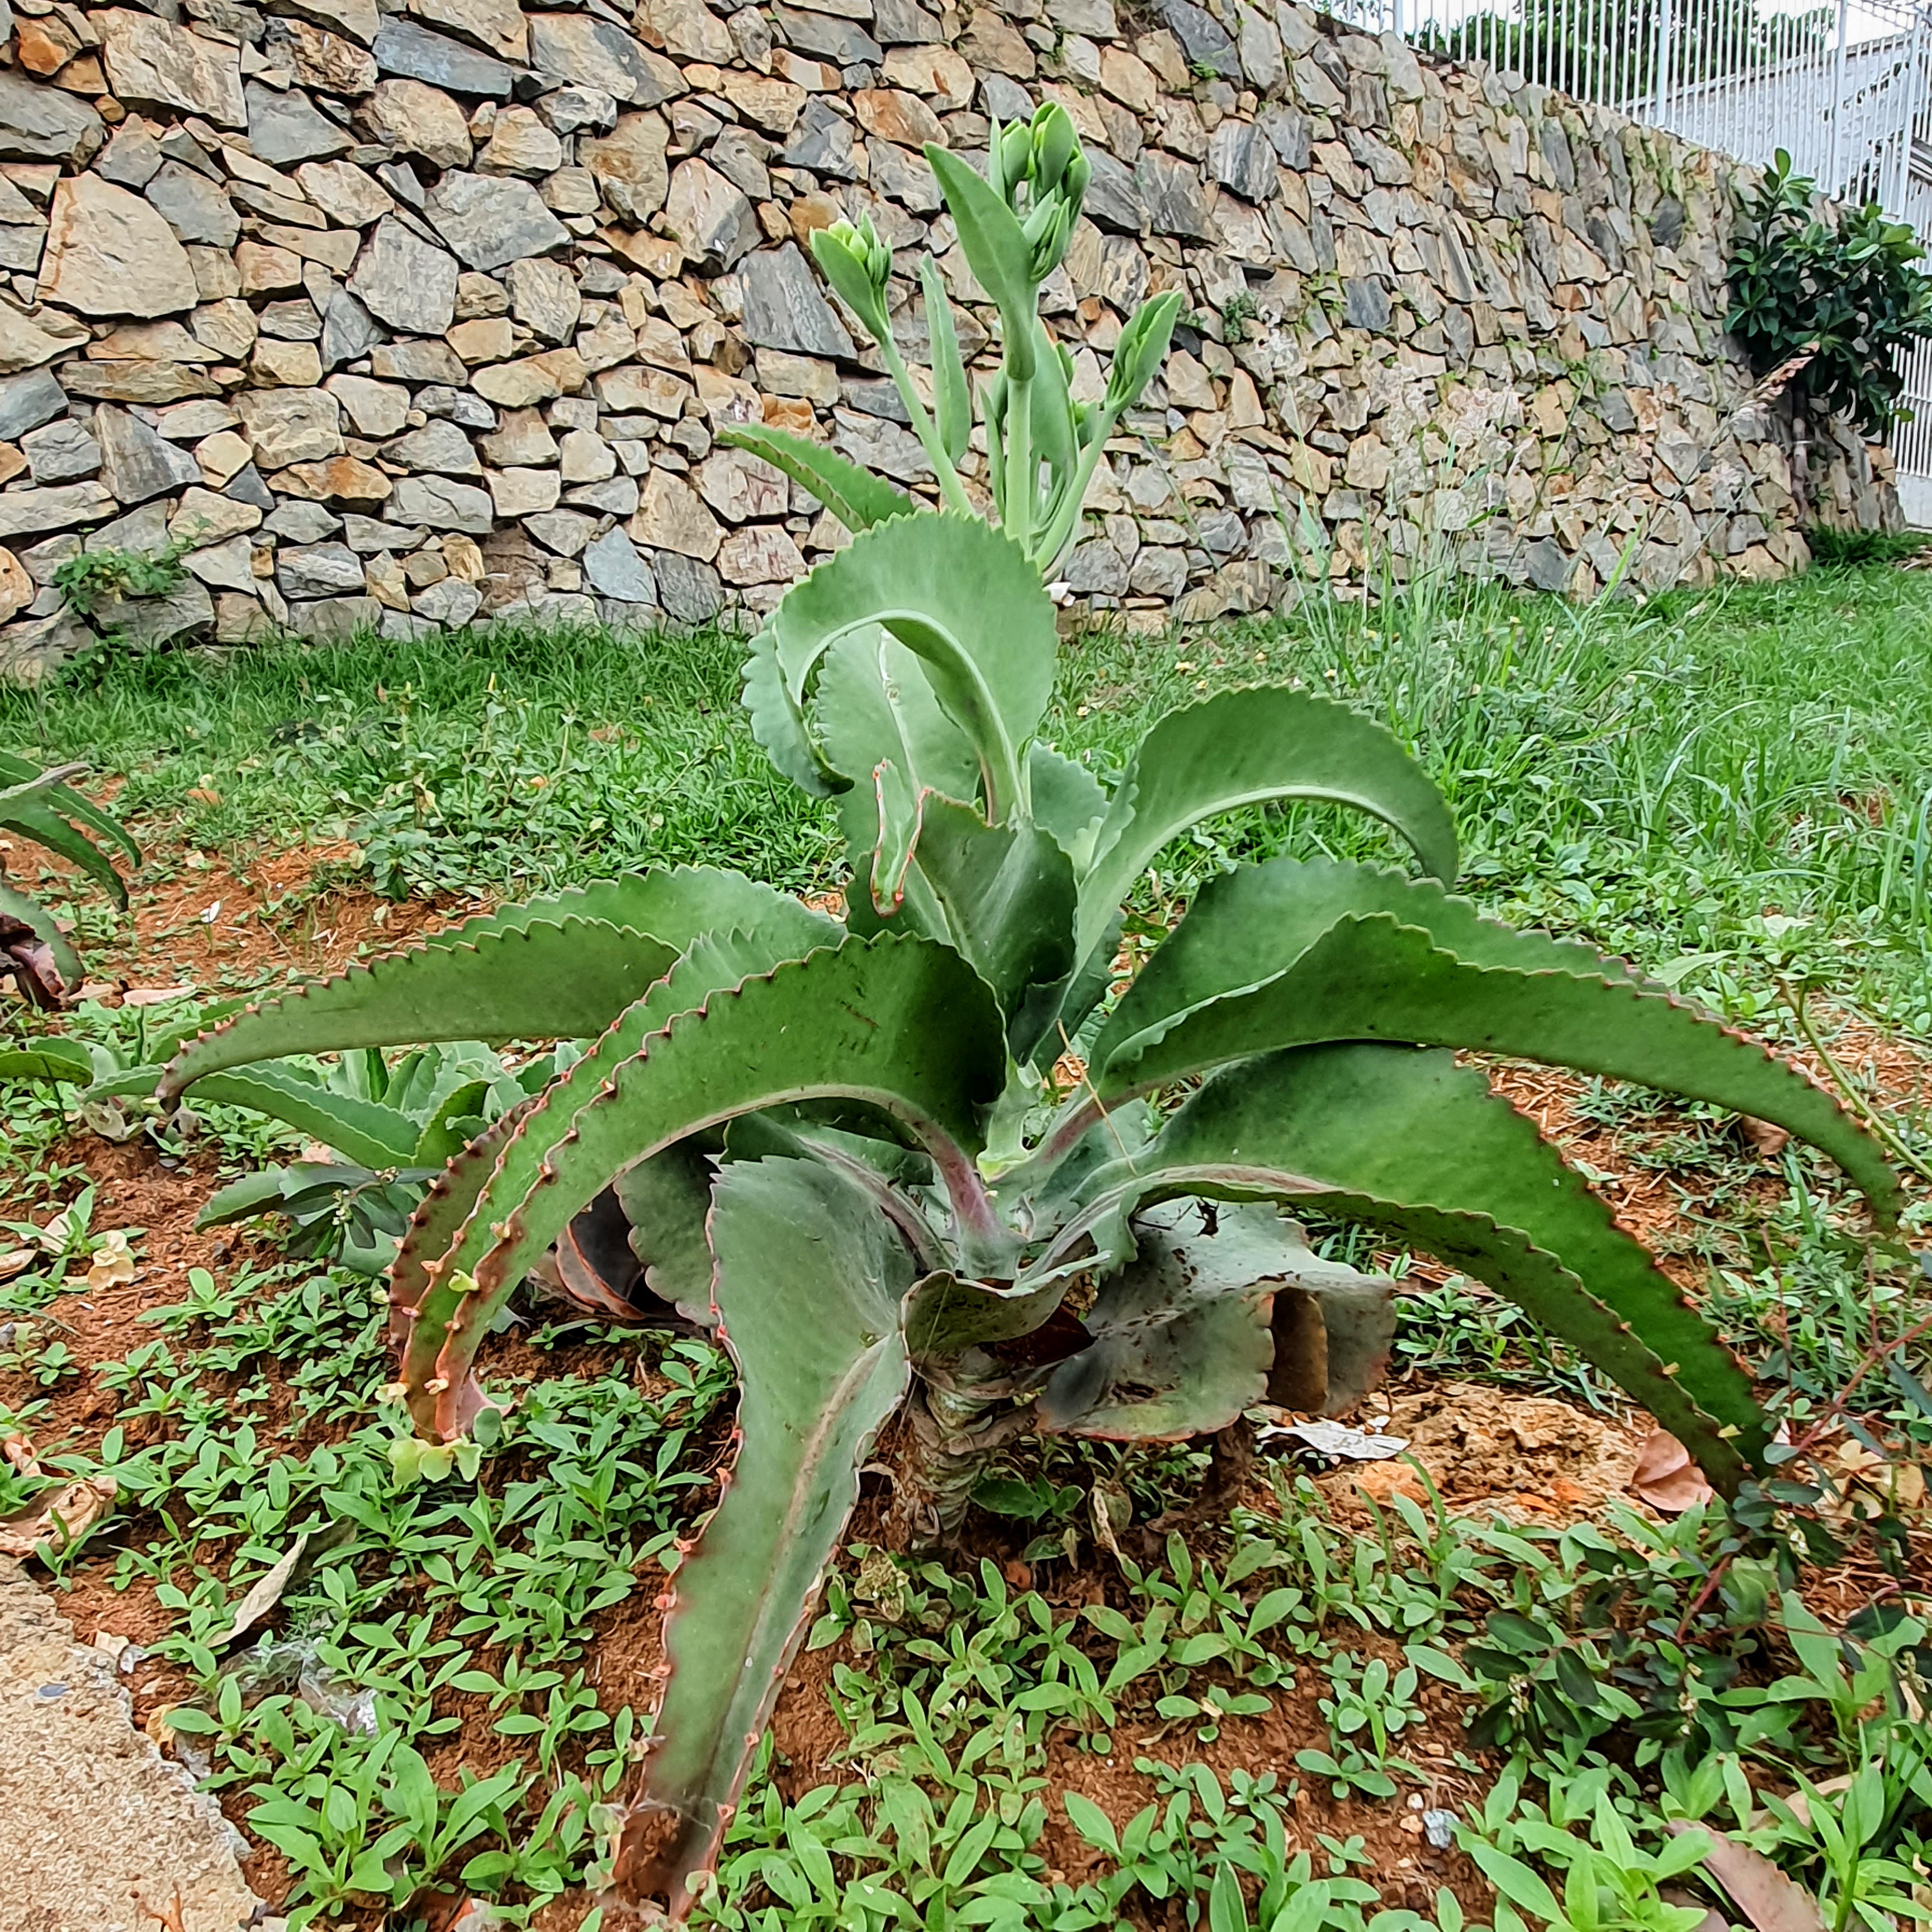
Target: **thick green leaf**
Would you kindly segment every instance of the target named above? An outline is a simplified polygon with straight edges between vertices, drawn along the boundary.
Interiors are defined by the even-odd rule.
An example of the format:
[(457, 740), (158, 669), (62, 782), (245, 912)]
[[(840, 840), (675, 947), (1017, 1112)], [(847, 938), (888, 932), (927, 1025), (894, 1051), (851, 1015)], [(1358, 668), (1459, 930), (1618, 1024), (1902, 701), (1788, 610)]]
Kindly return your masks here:
[(694, 1142), (685, 1141), (624, 1170), (614, 1178), (614, 1191), (631, 1224), (630, 1247), (644, 1270), (644, 1286), (692, 1321), (708, 1324), (710, 1319), (712, 1266), (706, 1226), (711, 1204), (713, 1166), (703, 1150)]
[[(1899, 1186), (1877, 1143), (1830, 1093), (1797, 1069), (1669, 990), (1632, 980), (1587, 977), (1572, 966), (1531, 970), (1466, 964), (1389, 913), (1342, 918), (1283, 972), (1258, 986), (1200, 1006), (1162, 1034), (1130, 1037), (1115, 1052), (1096, 1083), (1102, 1102), (1256, 1053), (1324, 1040), (1370, 1040), (1454, 1047), (1541, 1060), (1694, 1097), (1778, 1124), (1831, 1154), (1867, 1193), (1882, 1220), (1896, 1220)], [(1526, 960), (1546, 958), (1555, 947), (1537, 935), (1520, 935)], [(1490, 958), (1506, 959), (1512, 947), (1494, 932), (1483, 935)]]
[(1133, 1201), (1185, 1193), (1291, 1199), (1395, 1231), (1508, 1294), (1607, 1373), (1678, 1438), (1720, 1490), (1733, 1491), (1760, 1455), (1768, 1434), (1749, 1376), (1706, 1321), (1528, 1120), (1490, 1093), (1480, 1072), (1456, 1066), (1448, 1052), (1353, 1043), (1296, 1048), (1247, 1060), (1212, 1078), (1170, 1119), (1150, 1148), (1089, 1182), (1089, 1208), (1060, 1239), (1070, 1249), (1084, 1222), (1100, 1223), (1112, 1209), (1109, 1193)]
[(935, 262), (929, 254), (922, 256), (921, 275), (928, 338), (928, 364), (932, 374), (934, 420), (943, 449), (950, 461), (956, 465), (967, 451), (973, 423), (968, 382), (959, 350), (950, 304)]
[[(487, 1102), (490, 1083), (480, 1078), (470, 1080), (454, 1088), (442, 1099), (422, 1128), (412, 1159), (412, 1166), (440, 1167), (460, 1152), (472, 1136), (459, 1124), (481, 1118)], [(420, 1118), (412, 1111), (410, 1118)]]
[(865, 1193), (818, 1162), (772, 1160), (731, 1165), (718, 1178), (711, 1222), (720, 1334), (740, 1370), (739, 1449), (718, 1507), (671, 1582), (664, 1642), (670, 1670), (656, 1720), (643, 1796), (618, 1842), (616, 1876), (626, 1897), (664, 1900), (674, 1921), (688, 1910), (698, 1876), (709, 1870), (820, 1584), (858, 1496), (858, 1465), (906, 1390), (909, 1372), (898, 1306), (914, 1276), (910, 1258), (890, 1224)]
[[(58, 813), (119, 848), (130, 862), (138, 864), (142, 857), (141, 847), (118, 819), (70, 785), (62, 784), (45, 795), (45, 802)], [(12, 786), (31, 782), (40, 769), (15, 754), (0, 753), (0, 784)]]
[(1108, 808), (1108, 795), (1100, 783), (1085, 766), (1035, 740), (1028, 750), (1028, 768), (1033, 818), (1051, 834), (1072, 862), (1077, 874), (1084, 873), (1091, 862), (1095, 842)]
[(1427, 872), (1446, 881), (1454, 877), (1457, 849), (1452, 819), (1433, 782), (1385, 729), (1346, 705), (1311, 693), (1266, 686), (1226, 692), (1168, 715), (1150, 730), (1130, 760), (1096, 842), (1096, 860), (1082, 886), (1082, 950), (1084, 957), (1138, 878), (1168, 842), (1202, 820), (1249, 804), (1290, 797), (1321, 800), (1355, 807), (1388, 823), (1410, 844)]
[(1030, 391), (1030, 416), (1034, 449), (1051, 467), (1058, 479), (1071, 475), (1078, 454), (1066, 372), (1058, 350), (1038, 320), (1034, 322), (1035, 373)]
[(792, 695), (780, 662), (776, 635), (768, 622), (753, 636), (742, 669), (742, 700), (754, 736), (781, 774), (813, 797), (832, 798), (848, 790), (849, 782), (833, 770), (813, 740), (805, 718), (802, 700)]
[(1384, 912), (1427, 932), (1433, 943), (1470, 965), (1570, 972), (1593, 979), (1625, 979), (1628, 969), (1586, 946), (1516, 930), (1480, 914), (1468, 900), (1450, 896), (1434, 881), (1414, 880), (1390, 868), (1328, 860), (1281, 858), (1222, 873), (1203, 885), (1184, 918), (1145, 963), (1092, 1044), (1091, 1066), (1099, 1082), (1116, 1062), (1124, 1069), (1198, 1008), (1264, 985), (1288, 970), (1343, 918)]
[(742, 448), (762, 459), (810, 491), (855, 535), (886, 520), (913, 512), (918, 507), (906, 494), (829, 448), (762, 424), (740, 424), (721, 428), (717, 440), (728, 446)]
[(1070, 861), (1045, 830), (1030, 822), (992, 827), (970, 806), (929, 795), (922, 800), (914, 861), (944, 914), (950, 940), (990, 986), (1010, 1020), (1010, 1040), (1016, 1059), (1025, 1060), (1052, 1008), (1040, 1005), (1024, 1026), (1016, 1024), (1030, 992), (1062, 986), (1072, 966), (1076, 890)]
[[(544, 904), (559, 915), (518, 925), (527, 908), (506, 908), (426, 944), (254, 1008), (188, 1046), (170, 1065), (163, 1094), (171, 1096), (214, 1070), (283, 1054), (454, 1039), (584, 1038), (598, 1034), (658, 980), (698, 935), (713, 927), (776, 919), (796, 925), (804, 946), (838, 935), (842, 928), (783, 894), (730, 872), (684, 867), (593, 887)], [(624, 922), (571, 912), (578, 904), (609, 908)]]
[(507, 1040), (581, 1037), (598, 1034), (672, 964), (677, 948), (602, 920), (574, 920), (482, 934), (474, 941), (416, 946), (255, 1007), (193, 1042), (167, 1067), (162, 1097), (170, 1097), (219, 1070), (287, 1054), (480, 1036)]
[(0, 814), (0, 829), (17, 831), (89, 875), (109, 893), (118, 906), (124, 909), (128, 902), (128, 890), (112, 860), (88, 838), (40, 799), (25, 799)]
[(1058, 1310), (1067, 1287), (1064, 1280), (1028, 1291), (1017, 1291), (962, 1278), (950, 1270), (941, 1270), (922, 1277), (905, 1301), (902, 1324), (909, 1353), (915, 1364), (948, 1363), (968, 1348), (1017, 1340), (1036, 1330)]
[(566, 1224), (622, 1170), (701, 1130), (745, 1113), (817, 1096), (853, 1098), (878, 1106), (902, 1122), (935, 1161), (964, 1224), (961, 1237), (970, 1252), (1001, 1258), (1011, 1240), (994, 1220), (971, 1160), (979, 1145), (978, 1112), (999, 1093), (1006, 1065), (998, 1009), (988, 988), (958, 954), (928, 940), (880, 938), (812, 953), (680, 1015), (614, 1067), (593, 1048), (596, 1082), (586, 1094), (576, 1070), (542, 1100), (501, 1154), (496, 1173), (448, 1254), (433, 1264), (440, 1276), (468, 1276), (476, 1290), (436, 1366), (438, 1427), (446, 1436), (466, 1429), (479, 1400), (469, 1372), (476, 1349), (498, 1307)]
[(196, 1214), (194, 1225), (198, 1229), (224, 1226), (279, 1208), (284, 1201), (284, 1183), (289, 1170), (274, 1166), (245, 1176), (215, 1191)]
[(291, 1070), (268, 1062), (210, 1075), (196, 1084), (196, 1104), (226, 1104), (249, 1108), (280, 1121), (361, 1166), (379, 1170), (413, 1165), (419, 1130), (416, 1121), (376, 1102), (332, 1090)]
[(788, 690), (797, 704), (824, 656), (838, 639), (860, 628), (881, 624), (921, 659), (939, 704), (972, 743), (980, 762), (989, 817), (1002, 820), (1021, 801), (1020, 750), (1036, 728), (1052, 691), (1058, 644), (1055, 614), (1034, 568), (1012, 540), (974, 517), (924, 514), (892, 520), (859, 536), (790, 590), (771, 620)]
[(954, 221), (959, 242), (975, 277), (1000, 310), (1006, 370), (1017, 382), (1028, 382), (1036, 371), (1036, 290), (1032, 278), (1032, 252), (1016, 216), (994, 190), (962, 158), (943, 147), (928, 142), (923, 149)]
[(1120, 1440), (1177, 1440), (1226, 1427), (1265, 1394), (1274, 1352), (1269, 1322), (1274, 1280), (1308, 1252), (1297, 1231), (1270, 1206), (1229, 1206), (1216, 1210), (1173, 1201), (1155, 1206), (1134, 1223), (1137, 1252), (1128, 1265), (1106, 1280), (1084, 1318), (1094, 1344), (1058, 1365), (1037, 1401), (1041, 1427), (1051, 1431)]
[(86, 1048), (76, 1042), (57, 1037), (44, 1040), (34, 1047), (0, 1052), (0, 1078), (88, 1084), (95, 1076), (93, 1060)]

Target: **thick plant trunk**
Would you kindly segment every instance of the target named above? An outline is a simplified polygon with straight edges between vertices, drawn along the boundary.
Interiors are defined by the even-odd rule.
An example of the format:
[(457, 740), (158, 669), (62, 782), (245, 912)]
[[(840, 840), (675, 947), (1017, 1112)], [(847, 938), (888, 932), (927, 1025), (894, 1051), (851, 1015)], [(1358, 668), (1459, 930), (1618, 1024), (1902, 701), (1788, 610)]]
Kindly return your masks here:
[(918, 1541), (950, 1543), (956, 1538), (974, 1490), (1001, 1444), (1032, 1427), (1030, 1408), (998, 1412), (1012, 1396), (1011, 1379), (1003, 1375), (981, 1383), (963, 1374), (945, 1385), (928, 1381), (908, 1405), (908, 1441), (898, 1476), (894, 1510)]

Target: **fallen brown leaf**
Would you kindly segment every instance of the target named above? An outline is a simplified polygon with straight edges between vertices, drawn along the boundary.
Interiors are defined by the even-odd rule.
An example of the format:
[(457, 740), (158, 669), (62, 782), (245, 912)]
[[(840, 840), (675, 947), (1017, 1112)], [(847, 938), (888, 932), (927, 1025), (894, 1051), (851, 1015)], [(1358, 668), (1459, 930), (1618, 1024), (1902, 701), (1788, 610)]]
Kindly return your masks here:
[(64, 1552), (80, 1540), (112, 1510), (118, 1492), (112, 1478), (101, 1476), (76, 1480), (50, 1493), (48, 1498), (0, 1522), (0, 1554), (21, 1558), (38, 1555), (44, 1558)]
[(1631, 1492), (1652, 1507), (1666, 1514), (1678, 1514), (1713, 1497), (1714, 1491), (1678, 1438), (1660, 1428), (1654, 1428), (1643, 1444), (1628, 1486)]
[(91, 1260), (86, 1278), (86, 1288), (94, 1292), (134, 1282), (138, 1270), (127, 1230), (112, 1230), (104, 1235)]
[(1711, 1842), (1702, 1862), (1757, 1932), (1824, 1932), (1823, 1922), (1816, 1901), (1765, 1856), (1719, 1832), (1676, 1820), (1667, 1828), (1676, 1836), (1691, 1830), (1702, 1830)]

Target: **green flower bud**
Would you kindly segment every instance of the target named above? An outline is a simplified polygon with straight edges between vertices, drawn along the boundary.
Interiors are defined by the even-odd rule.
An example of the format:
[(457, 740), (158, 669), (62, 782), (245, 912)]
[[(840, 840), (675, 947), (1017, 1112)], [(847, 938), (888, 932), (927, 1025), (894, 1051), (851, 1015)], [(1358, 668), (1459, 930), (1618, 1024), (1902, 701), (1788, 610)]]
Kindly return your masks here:
[(1075, 211), (1064, 197), (1056, 194), (1032, 208), (1022, 225), (1022, 232), (1031, 251), (1031, 274), (1035, 283), (1043, 282), (1062, 260), (1070, 241)]
[(1077, 149), (1069, 164), (1061, 184), (1062, 192), (1074, 207), (1077, 215), (1092, 176), (1092, 164), (1083, 152)]
[(1048, 102), (1036, 110), (1030, 127), (1034, 191), (1036, 197), (1044, 197), (1058, 190), (1069, 163), (1079, 151), (1078, 136), (1070, 116), (1057, 102)]
[(1004, 129), (1000, 135), (1000, 182), (997, 185), (1009, 206), (1016, 207), (1019, 185), (1030, 179), (1033, 154), (1030, 128), (1026, 123), (1014, 122)]
[(868, 217), (856, 226), (842, 220), (829, 228), (814, 231), (811, 238), (812, 251), (822, 272), (861, 323), (876, 340), (884, 336), (889, 326), (884, 294), (892, 266), (890, 251), (878, 237)]
[(1117, 416), (1135, 404), (1165, 360), (1172, 331), (1183, 302), (1182, 292), (1174, 290), (1144, 303), (1123, 331), (1114, 349), (1106, 398), (1108, 410)]

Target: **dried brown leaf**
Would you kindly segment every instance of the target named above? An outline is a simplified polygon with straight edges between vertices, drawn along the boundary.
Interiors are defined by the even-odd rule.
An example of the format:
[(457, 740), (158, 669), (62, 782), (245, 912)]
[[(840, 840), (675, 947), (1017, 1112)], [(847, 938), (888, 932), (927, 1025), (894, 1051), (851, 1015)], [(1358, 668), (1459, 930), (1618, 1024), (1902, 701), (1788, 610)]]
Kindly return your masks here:
[(1678, 1514), (1712, 1498), (1714, 1492), (1678, 1438), (1661, 1428), (1654, 1428), (1643, 1444), (1628, 1486), (1632, 1492), (1653, 1508), (1666, 1514)]
[(1702, 1863), (1757, 1932), (1824, 1932), (1823, 1921), (1816, 1902), (1765, 1856), (1707, 1826), (1694, 1828), (1680, 1820), (1669, 1825), (1674, 1835), (1693, 1828), (1704, 1830), (1711, 1843)]

